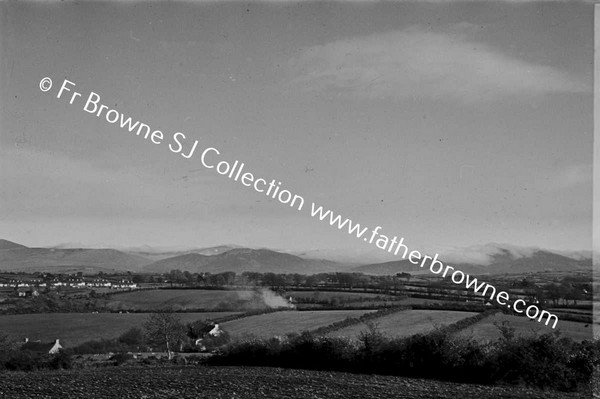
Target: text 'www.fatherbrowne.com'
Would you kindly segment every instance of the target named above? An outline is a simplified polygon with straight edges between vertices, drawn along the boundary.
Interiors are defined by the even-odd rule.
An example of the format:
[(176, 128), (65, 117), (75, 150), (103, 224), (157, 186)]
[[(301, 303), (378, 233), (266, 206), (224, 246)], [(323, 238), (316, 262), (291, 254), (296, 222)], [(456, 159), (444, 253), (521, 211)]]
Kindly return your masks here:
[[(192, 140), (182, 132), (166, 133), (104, 104), (99, 94), (92, 91), (85, 95), (75, 90), (76, 84), (64, 78), (55, 98), (61, 99), (71, 105), (77, 104), (91, 116), (103, 119), (140, 138), (153, 145), (165, 146), (169, 151), (186, 159), (197, 158), (204, 167), (256, 191), (292, 208), (302, 211), (306, 208), (304, 197), (294, 193), (282, 185), (281, 181), (275, 178), (260, 177), (248, 170), (244, 162), (226, 159), (216, 147), (199, 147), (199, 140)], [(428, 268), (431, 273), (450, 279), (453, 283), (460, 285), (490, 301), (533, 319), (555, 328), (558, 322), (557, 316), (533, 304), (529, 305), (522, 299), (511, 300), (509, 293), (505, 291), (499, 291), (493, 286), (440, 261), (437, 253), (432, 257), (422, 254), (416, 250), (410, 250), (403, 237), (395, 236), (391, 237), (382, 233), (382, 227), (378, 226), (373, 229), (362, 225), (311, 202), (310, 209), (310, 216), (352, 236), (396, 256), (406, 259), (422, 268)], [(48, 92), (53, 88), (52, 78), (46, 77), (39, 82), (40, 91)]]

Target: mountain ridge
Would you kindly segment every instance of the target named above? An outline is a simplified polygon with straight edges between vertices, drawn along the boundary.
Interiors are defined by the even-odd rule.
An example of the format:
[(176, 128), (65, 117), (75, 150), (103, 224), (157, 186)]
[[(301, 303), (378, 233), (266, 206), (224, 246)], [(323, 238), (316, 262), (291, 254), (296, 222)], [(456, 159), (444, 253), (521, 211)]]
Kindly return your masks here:
[[(228, 271), (239, 273), (246, 271), (261, 272), (311, 274), (323, 272), (357, 272), (376, 275), (393, 275), (401, 272), (416, 273), (430, 273), (427, 266), (423, 268), (412, 263), (407, 258), (384, 262), (361, 264), (303, 257), (293, 253), (281, 252), (266, 248), (255, 249), (230, 245), (225, 245), (181, 251), (154, 252), (151, 247), (147, 247), (148, 251), (141, 252), (120, 250), (109, 248), (40, 248), (30, 247), (0, 238), (0, 270), (9, 271), (35, 271), (70, 272), (81, 270), (90, 273), (101, 271), (130, 272), (148, 272), (161, 273), (176, 269), (184, 271), (218, 273)], [(484, 263), (468, 262), (445, 262), (442, 255), (440, 261), (466, 273), (473, 274), (512, 274), (550, 270), (568, 272), (587, 269), (591, 270), (591, 258), (577, 259), (541, 249), (517, 251), (505, 248), (495, 248), (494, 252), (488, 254), (489, 262)]]
[[(516, 274), (532, 272), (550, 271), (565, 272), (582, 270), (587, 269), (591, 270), (592, 264), (591, 259), (584, 259), (578, 260), (548, 251), (542, 250), (536, 250), (532, 254), (518, 257), (506, 249), (502, 249), (499, 253), (491, 254), (491, 263), (487, 265), (472, 263), (461, 262), (457, 263), (450, 262), (446, 262), (440, 256), (439, 260), (445, 265), (450, 265), (457, 270), (474, 275), (481, 274)], [(403, 272), (413, 273), (417, 274), (422, 273), (430, 273), (428, 262), (422, 269), (419, 262), (416, 264), (411, 263), (408, 259), (394, 261), (363, 265), (354, 268), (351, 270), (358, 272), (375, 275), (396, 274), (392, 272), (397, 269), (396, 273)]]

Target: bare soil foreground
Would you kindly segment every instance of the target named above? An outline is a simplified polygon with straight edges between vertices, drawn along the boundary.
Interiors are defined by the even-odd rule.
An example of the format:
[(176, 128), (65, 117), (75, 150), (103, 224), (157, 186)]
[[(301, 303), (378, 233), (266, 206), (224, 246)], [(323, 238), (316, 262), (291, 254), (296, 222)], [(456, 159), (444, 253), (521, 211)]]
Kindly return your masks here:
[(324, 372), (270, 368), (171, 366), (167, 367), (121, 367), (64, 371), (47, 371), (26, 373), (16, 372), (0, 374), (0, 397), (16, 399), (31, 398), (117, 398), (121, 399), (136, 398), (142, 399), (165, 398), (209, 398), (213, 399), (252, 398), (292, 399), (341, 398), (347, 399), (390, 398), (418, 399), (425, 398), (454, 399), (487, 398), (550, 399), (585, 398), (589, 395), (544, 392), (520, 387), (495, 387), (450, 383), (427, 380), (375, 375), (359, 375), (335, 372)]

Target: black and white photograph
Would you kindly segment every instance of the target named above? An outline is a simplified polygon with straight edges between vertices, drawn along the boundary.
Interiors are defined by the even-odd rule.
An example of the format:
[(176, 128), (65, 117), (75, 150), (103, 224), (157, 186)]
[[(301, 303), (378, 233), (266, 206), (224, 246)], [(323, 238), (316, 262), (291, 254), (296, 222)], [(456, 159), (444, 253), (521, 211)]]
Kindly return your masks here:
[(0, 397), (10, 399), (48, 398), (373, 399), (377, 398), (432, 399), (481, 398), (541, 399), (600, 398), (600, 277), (600, 185), (595, 185), (600, 169), (600, 43), (600, 8), (593, 1), (509, 0), (254, 0), (142, 1), (0, 0)]

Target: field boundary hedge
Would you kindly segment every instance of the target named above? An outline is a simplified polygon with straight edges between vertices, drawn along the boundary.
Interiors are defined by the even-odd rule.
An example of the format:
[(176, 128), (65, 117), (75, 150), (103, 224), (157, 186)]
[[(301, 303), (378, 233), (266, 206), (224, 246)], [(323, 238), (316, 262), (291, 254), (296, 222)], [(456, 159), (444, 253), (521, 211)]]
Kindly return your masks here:
[(347, 318), (341, 321), (334, 322), (329, 325), (317, 328), (308, 332), (316, 336), (321, 335), (326, 335), (332, 332), (351, 326), (363, 323), (401, 311), (409, 310), (412, 308), (409, 306), (398, 306), (396, 307), (383, 309), (373, 312), (365, 314), (357, 318)]
[(471, 326), (499, 312), (499, 309), (488, 309), (488, 310), (466, 318), (459, 320), (456, 322), (440, 328), (444, 333), (449, 334), (454, 334)]
[[(406, 306), (399, 306), (391, 308), (382, 309), (378, 311), (370, 313), (367, 313), (357, 318), (347, 318), (341, 321), (335, 322), (329, 325), (317, 328), (308, 332), (316, 336), (329, 334), (347, 327), (364, 323), (402, 311), (411, 310), (447, 310), (445, 309), (430, 309), (426, 308), (422, 309), (408, 305)], [(441, 327), (441, 328), (445, 333), (452, 334), (471, 326), (492, 315), (500, 311), (497, 309), (487, 309), (487, 310), (465, 318), (451, 324)]]
[(262, 309), (249, 311), (233, 315), (221, 317), (222, 318), (210, 319), (216, 323), (223, 323), (244, 318), (254, 316), (265, 314), (273, 313), (281, 311), (290, 310), (289, 308), (269, 308), (265, 309)]

